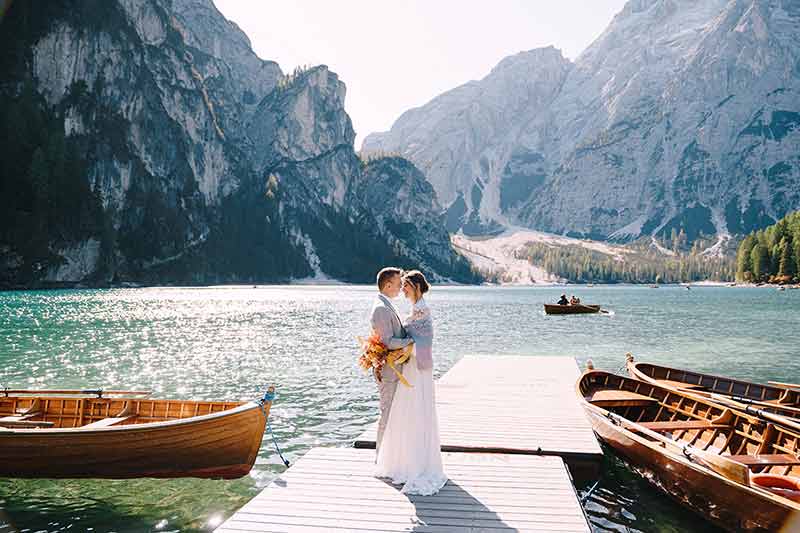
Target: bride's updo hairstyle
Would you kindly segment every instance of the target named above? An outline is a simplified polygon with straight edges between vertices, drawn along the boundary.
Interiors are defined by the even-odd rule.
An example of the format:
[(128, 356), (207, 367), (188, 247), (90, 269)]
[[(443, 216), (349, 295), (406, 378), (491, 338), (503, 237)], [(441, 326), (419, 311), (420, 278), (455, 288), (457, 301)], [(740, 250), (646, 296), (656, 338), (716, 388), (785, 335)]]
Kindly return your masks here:
[(430, 284), (422, 273), (418, 270), (405, 271), (402, 281), (411, 283), (415, 290), (419, 291), (418, 296), (419, 298), (430, 290)]

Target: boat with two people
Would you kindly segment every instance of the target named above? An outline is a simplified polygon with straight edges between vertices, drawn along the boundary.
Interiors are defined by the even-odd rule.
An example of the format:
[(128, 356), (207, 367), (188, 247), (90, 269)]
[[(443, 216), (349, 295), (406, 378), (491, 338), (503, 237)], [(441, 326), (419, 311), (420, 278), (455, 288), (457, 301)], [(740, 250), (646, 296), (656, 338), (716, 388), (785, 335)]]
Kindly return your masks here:
[(551, 315), (574, 314), (582, 314), (599, 313), (601, 310), (601, 306), (592, 304), (582, 304), (579, 299), (573, 295), (570, 299), (566, 299), (566, 294), (562, 294), (559, 300), (556, 304), (544, 304), (544, 310), (546, 314)]

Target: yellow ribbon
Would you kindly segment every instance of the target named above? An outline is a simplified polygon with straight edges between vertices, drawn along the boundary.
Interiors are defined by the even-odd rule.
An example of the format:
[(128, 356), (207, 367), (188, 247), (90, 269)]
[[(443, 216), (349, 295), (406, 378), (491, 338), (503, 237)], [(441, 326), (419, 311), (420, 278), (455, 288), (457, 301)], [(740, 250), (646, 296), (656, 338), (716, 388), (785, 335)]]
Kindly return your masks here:
[(399, 381), (408, 387), (412, 386), (395, 366), (395, 364), (400, 365), (405, 363), (410, 359), (413, 349), (413, 345), (409, 345), (403, 348), (389, 351), (386, 357), (386, 364), (394, 371), (397, 376)]

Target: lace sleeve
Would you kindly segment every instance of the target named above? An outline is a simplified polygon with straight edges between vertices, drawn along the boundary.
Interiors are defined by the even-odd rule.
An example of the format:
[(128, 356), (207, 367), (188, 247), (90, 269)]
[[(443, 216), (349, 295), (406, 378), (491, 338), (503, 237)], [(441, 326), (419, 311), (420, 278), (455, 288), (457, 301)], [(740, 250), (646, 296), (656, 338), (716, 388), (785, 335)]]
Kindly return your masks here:
[(411, 314), (407, 319), (405, 327), (408, 333), (417, 341), (421, 338), (431, 338), (433, 335), (433, 321), (431, 316), (430, 309), (426, 306), (414, 307)]

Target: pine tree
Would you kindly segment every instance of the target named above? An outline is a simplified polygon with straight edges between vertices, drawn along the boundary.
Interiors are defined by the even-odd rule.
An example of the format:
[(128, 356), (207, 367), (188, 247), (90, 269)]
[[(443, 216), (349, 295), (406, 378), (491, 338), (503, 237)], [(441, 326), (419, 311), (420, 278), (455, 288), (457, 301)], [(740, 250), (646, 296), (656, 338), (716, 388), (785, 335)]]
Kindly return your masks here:
[(778, 269), (778, 276), (788, 276), (790, 277), (794, 275), (795, 260), (793, 256), (793, 250), (791, 244), (786, 237), (783, 237), (779, 244), (780, 254)]
[(782, 240), (787, 234), (787, 222), (786, 218), (780, 220), (774, 225), (770, 229), (771, 237), (770, 242), (773, 247), (779, 245)]
[(797, 237), (793, 241), (793, 253), (795, 261), (795, 267), (794, 271), (797, 276), (800, 277), (800, 232), (798, 232)]
[(757, 281), (761, 281), (765, 277), (769, 275), (770, 261), (769, 253), (765, 246), (764, 247), (759, 241), (753, 248), (751, 254), (752, 270), (754, 279)]
[(751, 272), (754, 280), (758, 280), (761, 274), (761, 264), (760, 260), (761, 250), (761, 246), (757, 241), (751, 250), (750, 257)]
[(752, 276), (753, 269), (752, 267), (751, 254), (752, 250), (755, 244), (755, 240), (752, 235), (749, 235), (744, 238), (739, 247), (737, 253), (737, 270), (736, 279), (746, 281)]

